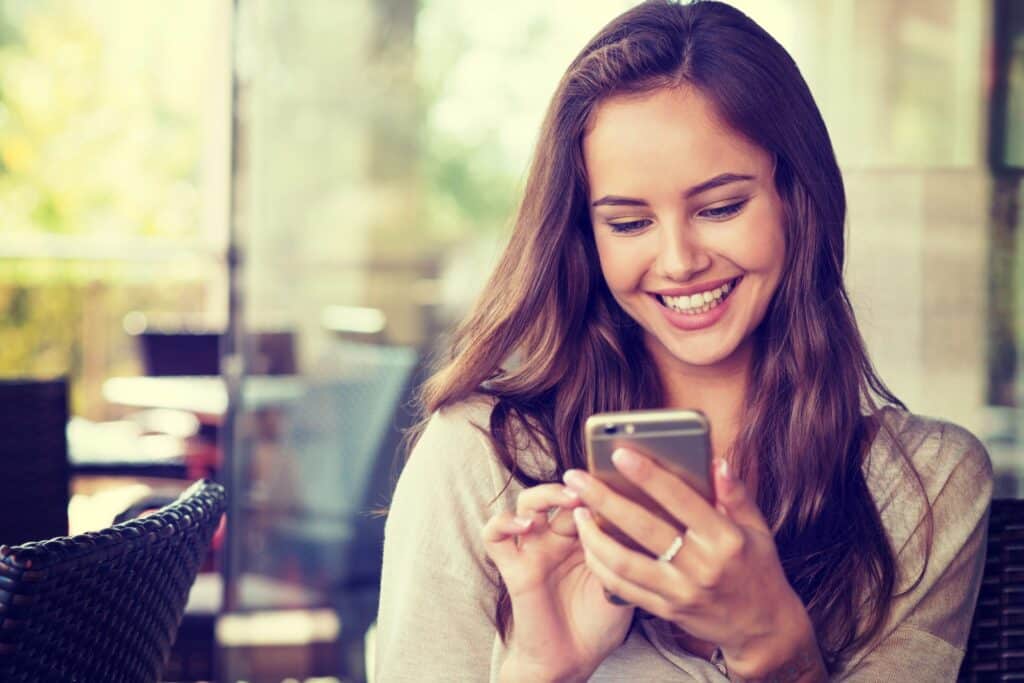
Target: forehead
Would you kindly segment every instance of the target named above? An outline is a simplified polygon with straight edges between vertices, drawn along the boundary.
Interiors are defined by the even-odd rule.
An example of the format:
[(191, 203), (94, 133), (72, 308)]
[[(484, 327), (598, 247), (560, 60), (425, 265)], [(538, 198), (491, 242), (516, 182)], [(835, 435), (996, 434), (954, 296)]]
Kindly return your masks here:
[(655, 192), (659, 185), (671, 186), (673, 193), (724, 172), (757, 174), (769, 156), (765, 151), (726, 125), (720, 118), (710, 100), (696, 89), (684, 87), (658, 90), (652, 93), (612, 97), (598, 104), (583, 140), (583, 153), (592, 192), (624, 194), (633, 192), (641, 196)]

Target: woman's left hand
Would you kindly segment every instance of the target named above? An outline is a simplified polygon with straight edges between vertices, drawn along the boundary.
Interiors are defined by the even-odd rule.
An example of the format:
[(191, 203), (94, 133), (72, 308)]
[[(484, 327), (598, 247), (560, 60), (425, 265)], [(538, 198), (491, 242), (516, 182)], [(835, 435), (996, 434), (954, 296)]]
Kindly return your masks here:
[[(586, 507), (576, 509), (578, 534), (585, 551), (587, 565), (610, 593), (682, 628), (689, 635), (718, 645), (731, 673), (746, 678), (777, 677), (786, 669), (793, 671), (781, 680), (824, 680), (825, 673), (809, 616), (784, 574), (771, 531), (743, 483), (732, 477), (724, 460), (717, 461), (714, 470), (715, 505), (711, 504), (686, 483), (641, 454), (620, 448), (612, 458), (622, 475), (643, 490), (678, 521), (675, 526), (618, 493), (584, 471), (570, 469), (563, 481), (578, 493)], [(602, 516), (638, 542), (655, 557), (626, 548), (598, 527), (588, 510)], [(684, 543), (669, 561), (654, 559), (670, 548), (678, 535)]]

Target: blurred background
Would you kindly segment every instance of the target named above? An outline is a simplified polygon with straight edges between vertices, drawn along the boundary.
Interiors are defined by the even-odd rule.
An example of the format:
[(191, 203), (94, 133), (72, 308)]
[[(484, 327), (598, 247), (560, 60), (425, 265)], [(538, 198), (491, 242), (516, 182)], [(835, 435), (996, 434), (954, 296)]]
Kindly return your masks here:
[[(5, 506), (0, 543), (105, 528), (116, 516), (158, 507), (198, 477), (215, 477), (231, 491), (227, 528), (195, 586), (165, 679), (185, 681), (366, 681), (366, 637), (376, 611), (382, 520), (367, 512), (387, 501), (411, 393), (430, 357), (479, 291), (505, 240), (544, 108), (565, 67), (589, 37), (632, 2), (617, 0), (486, 2), (475, 0), (175, 0), (0, 0), (0, 378), (0, 413), (26, 433), (0, 447), (9, 488), (39, 508)], [(997, 467), (997, 497), (1019, 497), (1024, 487), (1019, 356), (1024, 323), (1024, 253), (1019, 234), (1024, 166), (1024, 1), (1006, 0), (747, 0), (735, 2), (791, 50), (824, 113), (844, 173), (849, 203), (847, 279), (864, 335), (880, 373), (911, 410), (960, 423), (986, 441)], [(18, 480), (18, 459), (53, 462)]]

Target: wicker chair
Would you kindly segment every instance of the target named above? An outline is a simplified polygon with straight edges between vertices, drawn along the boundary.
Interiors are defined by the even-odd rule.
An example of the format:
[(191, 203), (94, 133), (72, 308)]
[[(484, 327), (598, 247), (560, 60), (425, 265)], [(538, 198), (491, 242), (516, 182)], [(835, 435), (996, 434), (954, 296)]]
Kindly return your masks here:
[(0, 544), (15, 545), (35, 540), (68, 534), (69, 465), (66, 435), (69, 415), (67, 382), (63, 379), (50, 381), (24, 380), (0, 380), (0, 461), (3, 471), (0, 481), (0, 499), (3, 503), (0, 519)]
[(983, 580), (974, 616), (966, 653), (958, 680), (970, 682), (1007, 681), (1024, 681), (1024, 500), (993, 500), (989, 526), (989, 535)]
[(177, 501), (149, 516), (128, 521), (101, 531), (8, 547), (0, 547), (0, 679), (6, 683), (49, 682), (104, 683), (157, 682), (179, 626), (190, 588), (225, 507), (225, 491), (220, 485), (203, 480), (192, 485)]

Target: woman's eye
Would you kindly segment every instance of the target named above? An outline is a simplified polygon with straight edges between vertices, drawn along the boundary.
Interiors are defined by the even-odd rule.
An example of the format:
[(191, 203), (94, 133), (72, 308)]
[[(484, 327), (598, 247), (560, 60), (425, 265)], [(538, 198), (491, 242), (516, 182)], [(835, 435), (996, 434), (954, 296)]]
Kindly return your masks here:
[(730, 218), (740, 212), (748, 201), (747, 199), (724, 206), (709, 208), (699, 212), (698, 216), (715, 220), (722, 220)]
[(615, 222), (607, 222), (607, 223), (614, 233), (629, 233), (641, 230), (647, 227), (652, 222), (648, 219), (636, 219), (638, 220)]

